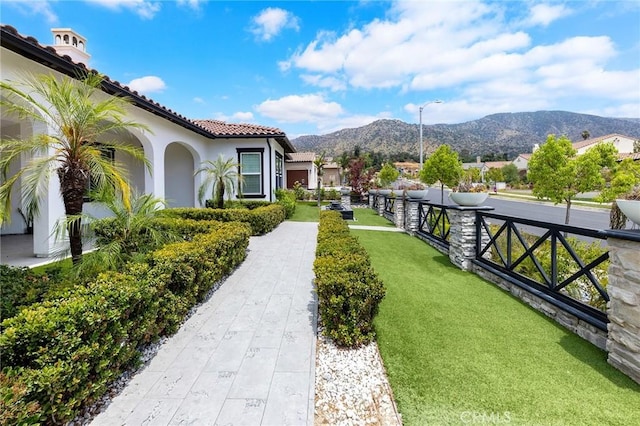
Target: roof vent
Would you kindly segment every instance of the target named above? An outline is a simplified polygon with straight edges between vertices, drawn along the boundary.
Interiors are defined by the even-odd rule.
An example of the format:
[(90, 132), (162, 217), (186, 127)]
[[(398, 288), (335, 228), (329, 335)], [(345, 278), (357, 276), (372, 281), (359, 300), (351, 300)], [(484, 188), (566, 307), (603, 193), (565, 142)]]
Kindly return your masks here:
[(58, 54), (61, 56), (68, 55), (74, 63), (81, 63), (88, 66), (90, 56), (86, 51), (86, 39), (71, 29), (69, 28), (52, 28), (51, 30), (53, 34), (54, 44), (53, 46)]

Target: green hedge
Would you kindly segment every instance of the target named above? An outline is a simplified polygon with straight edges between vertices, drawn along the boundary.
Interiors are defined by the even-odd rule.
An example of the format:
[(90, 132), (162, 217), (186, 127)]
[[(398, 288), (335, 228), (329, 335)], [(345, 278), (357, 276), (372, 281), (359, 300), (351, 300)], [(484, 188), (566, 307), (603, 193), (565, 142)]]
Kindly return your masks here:
[(0, 302), (0, 321), (15, 316), (21, 308), (43, 300), (50, 284), (49, 279), (46, 275), (40, 275), (35, 273), (28, 268), (24, 267), (12, 267), (5, 265), (0, 265), (0, 289), (1, 293)]
[(286, 214), (285, 209), (282, 205), (276, 204), (268, 204), (270, 205), (256, 208), (252, 210), (246, 209), (221, 209), (199, 208), (175, 208), (163, 210), (163, 214), (169, 217), (177, 217), (186, 219), (201, 220), (214, 220), (224, 222), (228, 222), (235, 221), (248, 223), (251, 227), (251, 231), (252, 235), (262, 235), (270, 232), (285, 220)]
[(285, 208), (286, 214), (286, 218), (289, 219), (294, 215), (296, 207), (296, 195), (293, 190), (281, 189), (276, 189), (275, 194), (277, 199), (277, 203), (281, 205)]
[(324, 331), (338, 346), (356, 347), (370, 342), (375, 336), (373, 320), (378, 311), (378, 306), (385, 294), (384, 285), (370, 265), (369, 257), (356, 238), (349, 233), (348, 226), (339, 213), (331, 211), (322, 211), (320, 215), (318, 242), (314, 264), (315, 282), (319, 300), (319, 312)]
[(61, 424), (73, 419), (81, 407), (91, 403), (104, 394), (110, 382), (139, 360), (139, 349), (143, 344), (156, 340), (159, 336), (174, 333), (187, 312), (196, 302), (201, 300), (214, 283), (228, 273), (245, 258), (250, 232), (249, 225), (240, 223), (218, 224), (211, 232), (194, 236), (192, 241), (170, 244), (152, 254), (150, 264), (132, 263), (123, 273), (107, 272), (85, 287), (77, 286), (63, 299), (36, 303), (3, 322), (0, 337), (0, 352), (2, 356), (2, 371), (0, 375), (0, 424)]

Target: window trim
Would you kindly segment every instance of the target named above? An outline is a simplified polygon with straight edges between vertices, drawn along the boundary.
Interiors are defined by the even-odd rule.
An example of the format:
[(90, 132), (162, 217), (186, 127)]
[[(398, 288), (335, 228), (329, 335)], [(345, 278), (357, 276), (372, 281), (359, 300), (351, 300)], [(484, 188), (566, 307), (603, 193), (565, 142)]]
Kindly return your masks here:
[(243, 185), (238, 185), (241, 189), (239, 198), (253, 199), (264, 198), (267, 196), (264, 193), (264, 148), (236, 148), (238, 159), (238, 174), (241, 176), (245, 176), (242, 172), (242, 154), (260, 154), (260, 193), (253, 193), (245, 194), (244, 191)]
[(275, 169), (275, 178), (276, 182), (275, 183), (276, 189), (284, 189), (284, 156), (277, 151), (275, 156), (276, 160)]

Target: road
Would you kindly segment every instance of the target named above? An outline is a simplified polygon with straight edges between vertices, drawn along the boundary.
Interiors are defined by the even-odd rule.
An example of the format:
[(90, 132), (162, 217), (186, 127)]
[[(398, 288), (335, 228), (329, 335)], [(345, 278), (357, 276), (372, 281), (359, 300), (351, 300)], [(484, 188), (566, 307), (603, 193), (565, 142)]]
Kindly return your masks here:
[[(495, 208), (494, 213), (499, 214), (506, 215), (518, 218), (523, 218), (558, 224), (564, 224), (566, 209), (566, 204), (555, 205), (533, 201), (515, 200), (491, 196), (484, 204)], [(583, 228), (599, 230), (609, 229), (609, 209), (584, 208), (577, 206), (572, 206), (570, 214), (570, 225)], [(441, 195), (440, 189), (431, 187), (426, 198), (435, 203), (440, 203)], [(452, 203), (448, 198), (449, 191), (445, 189), (444, 204)]]

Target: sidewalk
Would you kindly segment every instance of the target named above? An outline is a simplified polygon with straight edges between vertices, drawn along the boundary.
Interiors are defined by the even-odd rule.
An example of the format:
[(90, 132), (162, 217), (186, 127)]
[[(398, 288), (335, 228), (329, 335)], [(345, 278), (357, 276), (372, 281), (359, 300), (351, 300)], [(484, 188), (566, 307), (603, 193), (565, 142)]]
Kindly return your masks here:
[(94, 421), (92, 425), (267, 425), (313, 425), (314, 408), (315, 362), (317, 303), (312, 283), (317, 231), (317, 223), (285, 222), (266, 236), (251, 237), (248, 257), (220, 288), (161, 348), (150, 364), (135, 376), (126, 387)]

